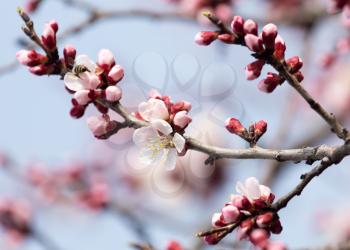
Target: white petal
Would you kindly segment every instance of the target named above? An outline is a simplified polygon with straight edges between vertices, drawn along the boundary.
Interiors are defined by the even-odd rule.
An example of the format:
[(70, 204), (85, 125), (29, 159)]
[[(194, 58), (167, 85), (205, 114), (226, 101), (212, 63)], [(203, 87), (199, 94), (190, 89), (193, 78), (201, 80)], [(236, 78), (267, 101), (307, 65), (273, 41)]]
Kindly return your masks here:
[(138, 110), (143, 119), (147, 121), (151, 121), (157, 119), (168, 120), (169, 116), (168, 110), (165, 104), (162, 100), (152, 98), (147, 101), (148, 102), (143, 102), (139, 105)]
[(165, 135), (167, 135), (171, 134), (173, 130), (169, 123), (163, 120), (159, 119), (154, 119), (156, 120), (151, 121), (151, 126), (158, 131)]
[(246, 190), (244, 186), (241, 182), (237, 182), (236, 187), (236, 192), (242, 195), (246, 195)]
[(185, 138), (178, 133), (175, 133), (175, 134), (172, 141), (173, 141), (174, 144), (177, 151), (180, 153), (184, 150), (186, 141)]
[(135, 144), (139, 147), (148, 147), (153, 139), (155, 139), (159, 138), (159, 136), (156, 130), (155, 131), (152, 127), (148, 126), (149, 127), (143, 127), (135, 130), (133, 134), (133, 140)]
[(260, 189), (259, 182), (255, 177), (249, 177), (245, 182), (245, 186), (247, 194), (247, 196), (251, 199), (259, 198), (261, 195)]
[(163, 153), (165, 153), (161, 163), (160, 163), (165, 169), (165, 170), (169, 171), (174, 170), (176, 166), (176, 162), (178, 157), (177, 158), (177, 153), (176, 149), (172, 148), (173, 149), (168, 149)]
[(75, 65), (83, 65), (88, 68), (91, 73), (94, 73), (96, 69), (96, 64), (86, 55), (78, 55), (75, 61)]
[(261, 195), (264, 196), (269, 197), (271, 193), (271, 189), (268, 187), (264, 185), (261, 185), (259, 186)]
[(83, 90), (84, 88), (83, 81), (78, 77), (72, 73), (69, 72), (65, 74), (64, 79), (65, 85), (69, 90), (76, 91)]

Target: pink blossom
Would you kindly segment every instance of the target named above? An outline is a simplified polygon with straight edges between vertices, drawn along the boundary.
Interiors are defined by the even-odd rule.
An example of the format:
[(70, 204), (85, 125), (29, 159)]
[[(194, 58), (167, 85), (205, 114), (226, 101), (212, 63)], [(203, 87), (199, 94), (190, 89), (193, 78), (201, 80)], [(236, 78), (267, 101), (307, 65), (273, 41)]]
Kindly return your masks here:
[(238, 134), (236, 135), (241, 135), (245, 130), (244, 126), (242, 125), (240, 121), (234, 118), (228, 118), (225, 122), (226, 129), (231, 133)]
[(228, 224), (236, 222), (240, 215), (240, 212), (236, 206), (230, 205), (226, 205), (222, 210), (222, 214), (224, 222)]
[(209, 45), (218, 38), (218, 33), (216, 32), (206, 31), (202, 31), (204, 32), (199, 32), (195, 37), (195, 41), (198, 45), (202, 45), (205, 46)]
[(47, 57), (38, 53), (34, 50), (21, 50), (16, 53), (16, 57), (19, 63), (31, 67), (36, 66), (43, 63), (47, 61)]
[(266, 78), (260, 81), (258, 85), (259, 90), (260, 90), (263, 92), (269, 93), (273, 92), (276, 87), (280, 84), (282, 83), (282, 79), (277, 74), (269, 72)]
[(275, 24), (269, 23), (263, 27), (262, 34), (262, 40), (264, 44), (267, 49), (274, 49), (275, 45), (275, 40), (277, 36), (278, 32), (277, 30), (277, 26)]
[(76, 48), (72, 45), (66, 45), (64, 48), (63, 55), (64, 53), (64, 58), (66, 66), (73, 66), (76, 56), (76, 52), (77, 54)]
[(251, 51), (259, 53), (264, 51), (263, 44), (262, 40), (258, 37), (256, 35), (250, 34), (246, 34), (244, 38), (246, 45)]
[(246, 75), (247, 80), (253, 80), (259, 77), (261, 73), (262, 69), (265, 64), (265, 61), (263, 60), (257, 60), (252, 63), (247, 65), (245, 69)]
[(89, 96), (90, 91), (88, 90), (80, 90), (76, 92), (75, 91), (74, 98), (80, 106), (81, 105), (87, 105), (91, 100)]
[(256, 22), (250, 19), (249, 19), (245, 21), (244, 24), (243, 29), (244, 27), (244, 33), (247, 34), (252, 34), (257, 36), (258, 34), (258, 26)]
[(124, 76), (124, 70), (122, 66), (120, 65), (114, 65), (111, 69), (109, 73), (108, 72), (108, 76), (109, 80), (113, 83), (116, 83), (120, 81)]
[(234, 16), (233, 21), (231, 23), (231, 28), (233, 32), (239, 35), (243, 35), (244, 33), (244, 19), (240, 16)]
[(286, 60), (286, 62), (290, 69), (290, 73), (294, 74), (295, 73), (301, 69), (303, 65), (303, 62), (299, 56), (296, 56), (292, 57)]
[(264, 229), (255, 229), (250, 233), (249, 237), (251, 242), (256, 246), (263, 248), (267, 245), (270, 235), (268, 231)]
[(108, 131), (109, 121), (103, 116), (95, 117), (97, 116), (93, 116), (88, 118), (87, 119), (87, 123), (90, 130), (91, 130), (95, 137), (99, 137), (106, 134)]
[(45, 25), (44, 30), (42, 34), (41, 38), (43, 45), (49, 49), (50, 50), (55, 50), (56, 48), (56, 33), (58, 30), (58, 23), (54, 20), (51, 21)]
[(106, 71), (110, 70), (114, 65), (115, 63), (114, 55), (113, 54), (110, 50), (106, 49), (102, 49), (99, 51), (97, 63), (99, 67)]

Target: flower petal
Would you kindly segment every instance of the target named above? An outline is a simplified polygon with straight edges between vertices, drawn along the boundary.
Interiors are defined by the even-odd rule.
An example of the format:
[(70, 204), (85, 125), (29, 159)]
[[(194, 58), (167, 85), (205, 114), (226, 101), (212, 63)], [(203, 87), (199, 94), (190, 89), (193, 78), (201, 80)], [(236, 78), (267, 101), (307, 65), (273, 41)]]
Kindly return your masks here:
[(139, 105), (138, 109), (140, 114), (144, 120), (149, 121), (151, 121), (157, 119), (168, 120), (169, 116), (168, 110), (165, 104), (162, 100), (152, 98), (147, 101), (148, 102), (143, 102)]
[(166, 169), (164, 170), (170, 171), (174, 170), (176, 166), (177, 157), (177, 153), (176, 149), (172, 148), (170, 149), (164, 150), (164, 154), (162, 158), (162, 162), (160, 164)]
[(148, 147), (153, 139), (157, 139), (159, 136), (156, 130), (149, 126), (147, 127), (143, 127), (135, 130), (133, 134), (133, 140), (135, 144), (139, 147)]
[(236, 185), (236, 192), (242, 195), (246, 195), (246, 191), (245, 187), (242, 183), (238, 181)]
[(173, 141), (174, 144), (177, 151), (180, 153), (184, 150), (186, 141), (185, 138), (178, 133), (175, 133), (172, 141)]
[(255, 177), (250, 177), (245, 181), (246, 195), (249, 197), (247, 198), (254, 199), (259, 198), (261, 195), (260, 189), (259, 182)]
[(262, 196), (269, 197), (271, 193), (271, 189), (268, 187), (264, 185), (260, 185), (259, 188), (260, 188), (260, 192)]
[(156, 120), (151, 121), (151, 126), (158, 131), (165, 135), (168, 135), (172, 133), (173, 131), (173, 130), (169, 123), (163, 120), (159, 119), (154, 119)]
[(65, 74), (64, 79), (65, 85), (68, 89), (72, 91), (76, 91), (83, 90), (84, 88), (84, 82), (78, 77), (74, 74), (69, 72)]
[(88, 68), (91, 73), (95, 73), (96, 68), (96, 64), (86, 55), (78, 55), (75, 61), (75, 65), (83, 65)]

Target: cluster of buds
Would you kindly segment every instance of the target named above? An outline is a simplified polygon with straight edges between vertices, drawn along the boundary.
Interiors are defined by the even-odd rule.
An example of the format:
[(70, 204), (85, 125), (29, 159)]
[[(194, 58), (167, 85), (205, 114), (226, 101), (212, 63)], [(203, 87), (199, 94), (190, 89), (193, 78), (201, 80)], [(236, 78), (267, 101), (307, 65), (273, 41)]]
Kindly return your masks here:
[(45, 54), (42, 54), (33, 49), (34, 50), (21, 50), (16, 53), (16, 57), (19, 63), (23, 65), (28, 66), (29, 71), (34, 74), (41, 76), (43, 75), (58, 74), (61, 72), (62, 67), (61, 62), (58, 57), (57, 44), (56, 34), (59, 27), (57, 21), (53, 20), (46, 24), (45, 25), (43, 32), (40, 38), (32, 31), (33, 24), (27, 15), (23, 10), (19, 10), (21, 15), (24, 20), (27, 20), (26, 25), (22, 28), (25, 33), (30, 37), (36, 37), (36, 42), (39, 43), (45, 52)]
[(250, 125), (248, 130), (245, 128), (238, 119), (234, 118), (228, 118), (225, 123), (226, 128), (229, 132), (237, 135), (243, 139), (250, 143), (251, 146), (254, 146), (263, 135), (264, 135), (267, 130), (267, 122), (263, 120), (261, 120), (255, 123)]
[[(246, 76), (248, 80), (256, 80), (261, 74), (261, 72), (265, 64), (270, 64), (274, 61), (285, 64), (288, 68), (289, 72), (297, 78), (300, 83), (303, 79), (303, 75), (300, 71), (303, 65), (302, 60), (296, 56), (285, 60), (285, 56), (286, 46), (284, 41), (278, 33), (277, 26), (271, 23), (264, 26), (261, 33), (258, 35), (258, 26), (256, 22), (250, 19), (245, 20), (240, 16), (235, 16), (231, 24), (231, 30), (209, 31), (200, 32), (196, 35), (195, 40), (199, 45), (210, 45), (213, 41), (218, 40), (230, 44), (237, 44), (245, 46), (251, 51), (253, 52), (253, 55), (257, 60), (246, 66)], [(282, 84), (285, 80), (281, 75), (269, 72), (266, 78), (261, 81), (258, 86), (260, 90), (267, 93), (271, 93), (277, 86)], [(220, 20), (210, 14), (206, 13), (205, 15), (214, 23), (220, 23)]]
[(6, 234), (7, 234), (11, 241), (15, 242), (19, 242), (32, 233), (30, 224), (32, 217), (31, 211), (27, 205), (27, 204), (21, 201), (6, 199), (2, 199), (0, 202), (0, 224), (3, 228)]
[(204, 11), (209, 11), (213, 13), (225, 22), (229, 22), (232, 17), (232, 6), (235, 1), (236, 0), (219, 0), (221, 1), (213, 0), (165, 0), (165, 1), (178, 4), (186, 13), (188, 13), (193, 16), (196, 16), (199, 22), (204, 23), (205, 23), (209, 22), (205, 19), (202, 18), (204, 17), (200, 14)]
[(39, 7), (40, 5), (43, 1), (44, 0), (27, 0), (25, 7), (25, 10), (29, 13), (35, 12)]
[(214, 228), (214, 233), (205, 234), (204, 240), (209, 244), (216, 244), (235, 228), (238, 228), (237, 235), (239, 240), (246, 239), (250, 240), (255, 246), (261, 249), (275, 249), (271, 247), (276, 247), (276, 244), (269, 241), (270, 233), (278, 234), (282, 231), (282, 227), (278, 215), (271, 209), (271, 205), (274, 200), (275, 196), (267, 186), (260, 185), (257, 179), (253, 177), (251, 177), (246, 180), (244, 184), (238, 182), (236, 186), (236, 190), (238, 194), (231, 195), (230, 202), (226, 203), (225, 205), (219, 213), (215, 213), (212, 218), (212, 224)]
[(29, 182), (49, 201), (58, 200), (62, 198), (65, 200), (70, 200), (90, 209), (96, 211), (106, 208), (110, 202), (109, 187), (104, 177), (97, 169), (93, 171), (87, 168), (87, 165), (80, 163), (71, 163), (70, 165), (64, 166), (58, 171), (46, 172), (41, 164), (32, 165), (28, 170), (27, 177)]

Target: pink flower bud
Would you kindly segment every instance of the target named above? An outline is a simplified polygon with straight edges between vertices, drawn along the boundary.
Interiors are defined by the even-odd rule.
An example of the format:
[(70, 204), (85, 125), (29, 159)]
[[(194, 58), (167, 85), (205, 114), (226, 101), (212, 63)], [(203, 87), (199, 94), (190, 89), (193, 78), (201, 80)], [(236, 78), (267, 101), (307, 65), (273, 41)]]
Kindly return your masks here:
[(271, 23), (264, 26), (262, 32), (262, 40), (264, 44), (267, 49), (274, 50), (275, 46), (275, 40), (277, 36), (278, 33), (277, 26)]
[(254, 225), (254, 220), (250, 219), (247, 219), (242, 222), (241, 222), (237, 232), (237, 236), (239, 240), (241, 240), (248, 236), (249, 232), (250, 232)]
[(188, 125), (192, 120), (192, 119), (187, 113), (187, 111), (180, 111), (175, 114), (173, 121), (174, 125), (182, 129), (186, 128)]
[(58, 24), (56, 20), (52, 20), (48, 23), (49, 25), (52, 29), (53, 29), (55, 33), (57, 33), (59, 28)]
[(222, 34), (218, 35), (218, 40), (219, 40), (227, 44), (234, 44), (236, 41), (236, 37), (234, 35), (230, 34)]
[(63, 50), (64, 58), (66, 66), (71, 66), (71, 68), (74, 64), (74, 63), (76, 56), (76, 48), (72, 45), (66, 45)]
[(260, 76), (262, 69), (265, 64), (265, 61), (263, 60), (257, 60), (252, 63), (247, 65), (245, 70), (246, 74), (247, 81), (248, 80), (254, 80)]
[(280, 234), (282, 232), (283, 228), (281, 224), (280, 220), (276, 219), (278, 220), (274, 220), (271, 225), (270, 227), (270, 231), (274, 234)]
[(82, 105), (83, 106), (88, 104), (91, 100), (89, 97), (89, 92), (91, 91), (87, 90), (80, 90), (74, 93), (74, 98), (76, 101), (78, 105)]
[(294, 75), (299, 82), (302, 82), (304, 80), (304, 76), (302, 72), (300, 71), (299, 71), (294, 74)]
[(246, 130), (245, 129), (241, 123), (240, 122), (240, 121), (234, 118), (228, 118), (225, 123), (226, 129), (231, 133), (239, 135), (244, 134), (242, 133)]
[(114, 65), (110, 71), (108, 75), (109, 81), (115, 84), (116, 83), (117, 83), (121, 80), (123, 79), (124, 75), (124, 68), (123, 70), (122, 66), (118, 65)]
[(234, 16), (233, 20), (231, 24), (231, 28), (233, 32), (239, 35), (243, 35), (244, 33), (244, 19), (240, 16)]
[(255, 52), (260, 53), (264, 51), (263, 44), (262, 40), (258, 37), (256, 35), (250, 34), (248, 34), (244, 37), (246, 45), (251, 51)]
[(249, 19), (245, 21), (244, 24), (243, 29), (244, 27), (244, 33), (247, 34), (252, 34), (257, 36), (258, 34), (258, 27), (257, 23), (250, 19)]
[(207, 46), (209, 45), (218, 38), (218, 33), (216, 32), (206, 31), (202, 31), (204, 32), (199, 32), (195, 37), (195, 42), (199, 45)]
[(122, 96), (122, 92), (120, 88), (116, 86), (109, 86), (108, 88), (107, 86), (106, 93), (106, 100), (112, 102), (116, 102), (120, 100)]
[(224, 222), (228, 224), (236, 222), (240, 215), (240, 212), (237, 207), (236, 207), (232, 205), (226, 205), (222, 210), (222, 214)]
[(87, 118), (87, 123), (90, 130), (91, 130), (95, 137), (99, 137), (106, 134), (108, 132), (107, 129), (109, 124), (109, 120), (105, 118), (107, 117), (102, 116), (96, 117), (95, 116)]
[(56, 31), (54, 30), (58, 29), (58, 26), (56, 22), (55, 21), (51, 21), (51, 22), (45, 25), (43, 33), (41, 37), (42, 42), (45, 47), (51, 51), (55, 50), (56, 48)]
[(260, 121), (256, 123), (255, 124), (254, 128), (254, 132), (256, 139), (260, 138), (267, 130), (267, 122), (263, 120)]
[(98, 66), (102, 68), (104, 71), (108, 71), (109, 70), (114, 66), (115, 62), (114, 56), (110, 50), (106, 49), (101, 49), (98, 55), (98, 58), (97, 62)]
[(185, 110), (189, 112), (192, 108), (192, 104), (190, 102), (184, 101), (183, 100), (184, 105), (183, 106), (183, 110)]
[(212, 217), (212, 226), (215, 227), (222, 227), (226, 225), (223, 221), (222, 213), (214, 213)]
[(40, 76), (44, 75), (48, 75), (52, 72), (53, 68), (52, 64), (47, 66), (42, 64), (42, 65), (35, 66), (33, 67), (29, 67), (29, 72), (31, 72), (33, 74)]
[(175, 241), (172, 241), (168, 242), (168, 243), (166, 247), (166, 250), (184, 250), (184, 249), (179, 242)]
[(269, 93), (273, 92), (273, 91), (277, 86), (283, 82), (281, 78), (279, 75), (269, 72), (266, 78), (259, 82), (258, 86), (259, 90), (263, 91), (264, 92)]
[(303, 62), (299, 56), (296, 56), (292, 57), (286, 60), (286, 62), (290, 69), (290, 73), (294, 74), (295, 73), (301, 69), (303, 65)]
[(74, 118), (78, 119), (82, 117), (84, 115), (85, 111), (85, 106), (79, 105), (74, 105), (70, 111), (70, 115)]
[(277, 60), (283, 60), (285, 56), (286, 46), (284, 41), (280, 35), (277, 35), (276, 39), (275, 40), (274, 50), (274, 55)]
[(265, 228), (269, 226), (273, 220), (275, 216), (272, 212), (269, 212), (265, 213), (261, 215), (257, 216), (256, 221), (257, 226), (261, 228)]
[(47, 57), (42, 55), (38, 53), (34, 50), (21, 50), (16, 53), (16, 57), (19, 63), (31, 67), (36, 66), (43, 63), (47, 61)]
[(204, 237), (204, 241), (209, 245), (216, 245), (220, 240), (220, 238), (215, 234), (211, 234), (213, 235), (209, 235)]
[(270, 235), (268, 231), (263, 229), (256, 229), (251, 232), (249, 237), (251, 242), (256, 246), (260, 247), (258, 248), (263, 248), (267, 245)]

